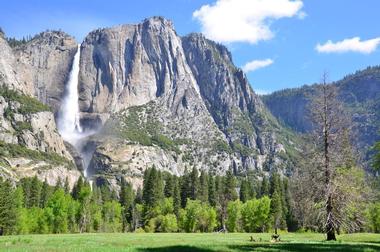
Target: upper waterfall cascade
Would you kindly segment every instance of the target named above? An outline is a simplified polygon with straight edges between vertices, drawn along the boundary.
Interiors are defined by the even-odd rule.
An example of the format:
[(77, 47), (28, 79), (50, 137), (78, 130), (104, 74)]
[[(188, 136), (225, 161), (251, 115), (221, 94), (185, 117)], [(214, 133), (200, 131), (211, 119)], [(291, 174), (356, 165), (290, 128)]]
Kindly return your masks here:
[(62, 135), (63, 139), (75, 146), (80, 134), (82, 133), (82, 129), (80, 125), (79, 115), (78, 92), (78, 77), (79, 73), (80, 53), (80, 45), (79, 45), (73, 61), (72, 67), (67, 85), (66, 84), (65, 94), (61, 108), (59, 113), (58, 124), (58, 129), (60, 134)]

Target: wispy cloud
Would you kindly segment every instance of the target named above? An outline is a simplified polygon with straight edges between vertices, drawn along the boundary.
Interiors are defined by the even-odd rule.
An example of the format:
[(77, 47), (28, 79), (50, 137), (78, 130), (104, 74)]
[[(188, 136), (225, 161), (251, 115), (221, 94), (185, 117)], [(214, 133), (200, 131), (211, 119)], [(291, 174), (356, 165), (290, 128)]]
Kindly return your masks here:
[(274, 63), (275, 62), (271, 59), (266, 59), (262, 60), (254, 60), (246, 63), (242, 68), (245, 73), (251, 72), (256, 70), (262, 68), (266, 67)]
[(369, 54), (375, 51), (378, 46), (380, 43), (380, 37), (374, 38), (375, 39), (363, 40), (361, 41), (360, 37), (352, 37), (354, 38), (345, 39), (341, 41), (335, 42), (333, 42), (330, 40), (323, 44), (317, 44), (316, 48), (315, 48), (318, 52), (323, 53), (337, 53), (356, 52), (365, 54)]
[(306, 13), (302, 11), (303, 3), (301, 0), (218, 0), (213, 4), (204, 5), (193, 13), (193, 17), (201, 23), (203, 33), (209, 38), (216, 41), (228, 43), (231, 42), (246, 42), (254, 44), (262, 40), (268, 40), (274, 37), (273, 33), (270, 29), (270, 22), (278, 19), (296, 17), (302, 19), (306, 17)]

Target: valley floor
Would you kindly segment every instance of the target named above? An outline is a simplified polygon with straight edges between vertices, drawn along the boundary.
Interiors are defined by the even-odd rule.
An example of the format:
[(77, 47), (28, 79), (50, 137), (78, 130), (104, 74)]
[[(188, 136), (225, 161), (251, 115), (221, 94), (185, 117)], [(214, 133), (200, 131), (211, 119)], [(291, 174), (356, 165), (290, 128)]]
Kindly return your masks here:
[[(254, 234), (241, 233), (219, 234), (212, 233), (204, 234), (162, 233), (148, 233), (144, 234), (126, 233), (99, 233), (95, 234), (73, 234), (51, 235), (30, 235), (8, 236), (0, 237), (0, 251), (68, 251), (72, 252), (77, 251), (128, 251), (147, 252), (182, 251), (201, 252), (224, 251), (286, 251), (290, 252), (301, 251), (367, 251), (380, 251), (380, 234), (350, 234), (338, 236), (338, 241), (334, 242), (325, 242), (323, 234), (307, 233), (293, 233), (281, 234), (281, 242), (275, 243), (269, 242), (271, 234), (266, 233)], [(250, 242), (250, 235), (257, 241), (255, 242)]]

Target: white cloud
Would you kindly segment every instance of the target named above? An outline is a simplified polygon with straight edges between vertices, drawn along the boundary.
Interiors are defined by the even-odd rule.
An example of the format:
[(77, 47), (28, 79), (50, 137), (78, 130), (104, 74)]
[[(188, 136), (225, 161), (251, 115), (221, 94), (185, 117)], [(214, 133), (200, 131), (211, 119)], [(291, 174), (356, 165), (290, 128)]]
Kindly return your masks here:
[(204, 5), (193, 13), (193, 17), (197, 19), (201, 24), (203, 33), (209, 38), (216, 41), (228, 43), (231, 42), (243, 42), (256, 43), (261, 40), (270, 40), (274, 35), (270, 28), (271, 21), (283, 18), (288, 18), (296, 16), (301, 19), (306, 18), (306, 13), (301, 11), (303, 4), (301, 0), (217, 0), (213, 5)]
[(315, 49), (319, 52), (322, 53), (335, 53), (356, 52), (365, 54), (369, 54), (375, 51), (377, 47), (380, 43), (380, 37), (379, 37), (372, 39), (362, 41), (361, 42), (360, 37), (354, 37), (349, 39), (345, 39), (341, 41), (335, 42), (335, 43), (330, 40), (329, 40), (324, 44), (320, 44), (318, 43)]
[(255, 60), (248, 62), (242, 67), (243, 71), (247, 73), (250, 72), (254, 71), (258, 69), (266, 67), (274, 63), (275, 62), (271, 59), (265, 59), (263, 60)]

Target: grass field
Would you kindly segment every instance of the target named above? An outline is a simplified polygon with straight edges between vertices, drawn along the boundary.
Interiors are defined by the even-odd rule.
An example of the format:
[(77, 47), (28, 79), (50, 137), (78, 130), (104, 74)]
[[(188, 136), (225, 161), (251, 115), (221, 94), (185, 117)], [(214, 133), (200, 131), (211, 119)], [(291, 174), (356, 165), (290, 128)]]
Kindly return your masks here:
[[(325, 242), (323, 234), (303, 233), (290, 233), (281, 235), (281, 242), (275, 243), (270, 242), (270, 234), (261, 233), (259, 234), (247, 234), (243, 233), (235, 234), (193, 234), (171, 233), (139, 234), (129, 233), (101, 234), (73, 234), (51, 235), (31, 235), (9, 236), (0, 237), (0, 251), (68, 251), (72, 252), (77, 251), (131, 251), (144, 252), (185, 251), (200, 252), (223, 251), (287, 251), (291, 252), (298, 251), (340, 251), (344, 252), (351, 251), (380, 251), (380, 234), (350, 234), (338, 236), (338, 241), (334, 242)], [(256, 242), (250, 242), (250, 236), (253, 236)]]

